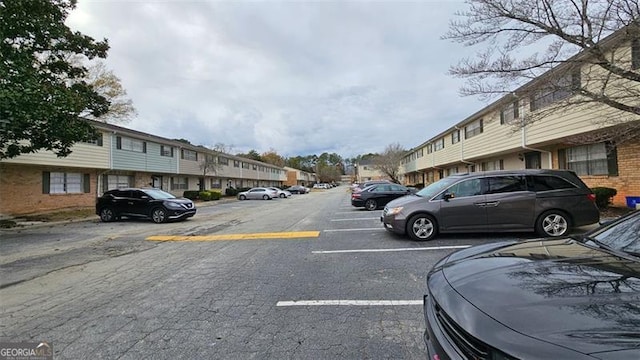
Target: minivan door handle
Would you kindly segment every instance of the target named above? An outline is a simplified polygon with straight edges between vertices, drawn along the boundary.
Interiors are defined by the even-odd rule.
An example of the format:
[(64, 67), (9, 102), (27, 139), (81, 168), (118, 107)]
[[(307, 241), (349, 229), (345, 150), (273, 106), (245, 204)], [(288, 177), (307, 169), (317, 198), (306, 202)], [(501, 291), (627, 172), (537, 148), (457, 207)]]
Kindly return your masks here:
[(487, 203), (485, 202), (477, 202), (479, 203), (474, 203), (474, 205), (481, 207), (486, 207), (487, 205)]
[(497, 207), (499, 205), (499, 201), (494, 201), (492, 202), (487, 202), (485, 203), (485, 207)]

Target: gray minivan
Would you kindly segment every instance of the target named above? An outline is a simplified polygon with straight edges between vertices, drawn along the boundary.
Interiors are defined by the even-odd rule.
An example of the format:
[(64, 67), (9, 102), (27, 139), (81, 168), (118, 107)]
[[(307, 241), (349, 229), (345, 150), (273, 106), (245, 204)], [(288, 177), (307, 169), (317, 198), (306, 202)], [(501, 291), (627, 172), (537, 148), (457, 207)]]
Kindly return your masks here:
[(432, 240), (438, 233), (473, 232), (535, 231), (542, 236), (556, 237), (565, 235), (573, 227), (591, 224), (599, 221), (599, 211), (595, 203), (595, 195), (573, 171), (544, 169), (530, 170), (505, 170), (452, 175), (431, 184), (415, 194), (396, 199), (386, 205), (381, 217), (381, 221), (387, 230), (400, 234), (408, 234), (412, 239), (420, 241)]

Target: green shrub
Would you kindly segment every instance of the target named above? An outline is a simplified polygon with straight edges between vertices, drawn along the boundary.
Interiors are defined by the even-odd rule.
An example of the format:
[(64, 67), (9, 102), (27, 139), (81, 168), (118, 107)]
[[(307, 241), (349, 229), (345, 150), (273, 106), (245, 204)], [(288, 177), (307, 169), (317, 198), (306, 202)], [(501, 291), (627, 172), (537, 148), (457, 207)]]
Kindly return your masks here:
[(182, 197), (187, 198), (193, 201), (199, 199), (200, 192), (196, 190), (185, 190)]
[(225, 195), (228, 196), (236, 196), (238, 192), (238, 189), (232, 188), (227, 188), (225, 191)]
[(617, 190), (612, 188), (604, 187), (596, 187), (591, 189), (596, 197), (595, 201), (598, 208), (602, 209), (606, 209), (611, 203), (613, 197), (617, 194)]

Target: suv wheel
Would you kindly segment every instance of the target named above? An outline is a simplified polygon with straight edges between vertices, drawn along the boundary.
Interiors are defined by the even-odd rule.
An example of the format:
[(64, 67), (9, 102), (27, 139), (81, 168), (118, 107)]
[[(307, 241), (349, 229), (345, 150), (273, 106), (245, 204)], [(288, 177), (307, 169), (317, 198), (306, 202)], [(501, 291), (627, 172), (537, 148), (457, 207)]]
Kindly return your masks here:
[(377, 209), (377, 204), (376, 200), (370, 199), (365, 202), (365, 206), (366, 210), (372, 211)]
[(151, 213), (151, 217), (154, 223), (162, 223), (166, 221), (167, 219), (167, 212), (164, 208), (158, 207), (159, 208), (154, 208)]
[(557, 237), (565, 235), (568, 231), (570, 227), (570, 222), (568, 216), (564, 212), (560, 211), (552, 211), (554, 210), (543, 213), (538, 219), (536, 226), (536, 230), (539, 235), (547, 237)]
[(437, 224), (435, 220), (432, 216), (425, 214), (418, 214), (411, 217), (407, 223), (407, 233), (411, 239), (418, 241), (427, 241), (433, 239), (437, 234)]
[(101, 221), (106, 222), (111, 222), (117, 219), (113, 210), (109, 207), (105, 207), (100, 210), (100, 217)]

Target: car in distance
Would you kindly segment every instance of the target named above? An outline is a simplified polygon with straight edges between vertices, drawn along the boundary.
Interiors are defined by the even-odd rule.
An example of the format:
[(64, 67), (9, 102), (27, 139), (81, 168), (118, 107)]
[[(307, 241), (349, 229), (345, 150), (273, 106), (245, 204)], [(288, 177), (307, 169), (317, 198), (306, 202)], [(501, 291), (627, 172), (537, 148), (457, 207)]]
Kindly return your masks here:
[(286, 189), (288, 191), (292, 193), (293, 194), (305, 194), (309, 193), (310, 189), (307, 187), (300, 185), (294, 185)]
[(358, 192), (351, 193), (351, 204), (355, 207), (364, 207), (366, 210), (373, 211), (395, 199), (412, 193), (411, 189), (401, 185), (390, 183), (378, 183), (367, 187)]
[(122, 216), (127, 217), (148, 218), (157, 223), (161, 223), (172, 220), (185, 219), (196, 215), (196, 206), (191, 200), (184, 198), (178, 198), (171, 194), (156, 188), (125, 188), (121, 189), (115, 189), (107, 191), (96, 200), (96, 213), (104, 223), (119, 220)]
[(640, 211), (635, 211), (586, 234), (560, 238), (549, 238), (484, 244), (458, 251), (441, 260), (428, 272), (423, 307), (426, 324), (425, 339), (430, 359), (640, 359), (640, 339), (637, 334), (640, 327)]
[(371, 180), (360, 183), (353, 187), (351, 189), (352, 192), (359, 192), (363, 190), (365, 188), (375, 184), (392, 184), (393, 182), (389, 180), (384, 179), (382, 180)]
[(283, 190), (279, 188), (275, 187), (268, 187), (268, 189), (276, 191), (277, 195), (277, 197), (282, 198), (286, 198), (291, 196), (292, 194), (291, 192), (287, 190)]
[(392, 201), (385, 206), (381, 219), (384, 226), (389, 231), (400, 234), (408, 234), (413, 240), (422, 241), (431, 240), (439, 233), (523, 231), (536, 231), (542, 236), (563, 236), (573, 227), (597, 223), (599, 219), (599, 211), (595, 204), (595, 195), (574, 172), (567, 170), (509, 170), (452, 175), (433, 183), (411, 196), (406, 196)]
[(268, 188), (262, 187), (255, 187), (237, 194), (238, 199), (240, 200), (255, 199), (270, 200), (278, 196), (277, 190), (272, 190)]

